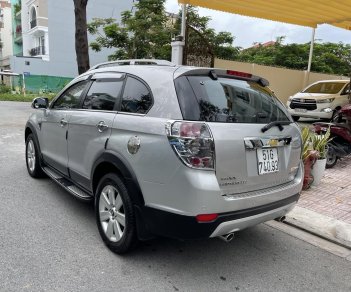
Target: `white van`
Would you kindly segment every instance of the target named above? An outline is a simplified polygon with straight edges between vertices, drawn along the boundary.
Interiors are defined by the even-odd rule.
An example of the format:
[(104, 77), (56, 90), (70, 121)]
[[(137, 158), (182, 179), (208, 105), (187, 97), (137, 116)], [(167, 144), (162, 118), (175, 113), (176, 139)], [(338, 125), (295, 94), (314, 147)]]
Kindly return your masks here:
[(310, 85), (301, 92), (297, 93), (289, 98), (287, 103), (288, 111), (296, 122), (301, 117), (321, 119), (331, 119), (336, 115), (343, 105), (349, 103), (349, 80), (322, 80), (314, 83)]

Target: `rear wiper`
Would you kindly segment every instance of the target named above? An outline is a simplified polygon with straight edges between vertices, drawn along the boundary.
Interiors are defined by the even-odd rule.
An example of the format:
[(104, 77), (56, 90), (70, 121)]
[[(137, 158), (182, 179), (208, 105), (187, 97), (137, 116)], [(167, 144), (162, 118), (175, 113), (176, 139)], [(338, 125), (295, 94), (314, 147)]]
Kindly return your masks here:
[(261, 130), (263, 133), (270, 129), (271, 128), (275, 126), (277, 126), (281, 132), (284, 128), (283, 125), (288, 125), (292, 123), (291, 121), (273, 121), (275, 122), (271, 122), (263, 127)]

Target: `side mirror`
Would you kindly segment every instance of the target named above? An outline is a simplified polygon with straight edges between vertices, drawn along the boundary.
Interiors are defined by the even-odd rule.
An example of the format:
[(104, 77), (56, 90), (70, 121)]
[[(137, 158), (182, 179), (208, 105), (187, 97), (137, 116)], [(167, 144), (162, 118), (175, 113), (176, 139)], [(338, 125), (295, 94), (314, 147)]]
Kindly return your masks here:
[(31, 107), (35, 109), (39, 109), (44, 108), (44, 109), (48, 108), (49, 104), (49, 102), (48, 98), (40, 97), (38, 97), (34, 99), (31, 105)]

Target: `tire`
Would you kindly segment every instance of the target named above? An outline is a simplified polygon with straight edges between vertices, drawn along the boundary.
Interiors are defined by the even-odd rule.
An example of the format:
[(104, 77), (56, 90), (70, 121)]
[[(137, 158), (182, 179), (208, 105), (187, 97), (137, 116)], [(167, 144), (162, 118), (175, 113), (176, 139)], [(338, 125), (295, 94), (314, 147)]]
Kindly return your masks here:
[(340, 123), (342, 118), (341, 115), (341, 110), (339, 109), (335, 109), (333, 112), (332, 119), (331, 117), (331, 122), (336, 123)]
[(332, 151), (329, 151), (328, 149), (326, 160), (326, 168), (328, 169), (334, 167), (337, 162), (338, 158), (336, 154)]
[(124, 254), (136, 247), (138, 241), (137, 236), (135, 214), (131, 198), (125, 185), (118, 175), (110, 173), (102, 177), (97, 188), (95, 198), (95, 206), (96, 220), (99, 232), (104, 242), (110, 250), (118, 254)]
[(25, 154), (27, 170), (30, 176), (34, 178), (41, 178), (46, 176), (41, 167), (40, 162), (40, 155), (39, 148), (33, 134), (29, 134), (26, 140), (26, 147)]
[(292, 116), (293, 120), (296, 122), (301, 118), (298, 116)]

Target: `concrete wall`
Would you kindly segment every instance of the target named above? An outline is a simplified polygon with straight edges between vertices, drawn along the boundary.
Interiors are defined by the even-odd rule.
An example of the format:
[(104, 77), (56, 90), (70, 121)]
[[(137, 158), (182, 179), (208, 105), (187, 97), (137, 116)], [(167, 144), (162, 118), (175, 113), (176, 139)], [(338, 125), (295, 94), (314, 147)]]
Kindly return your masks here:
[[(28, 72), (34, 75), (44, 75), (70, 77), (74, 77), (78, 75), (75, 50), (75, 28), (74, 5), (72, 0), (62, 0), (58, 1), (46, 0), (47, 5), (48, 23), (49, 55), (50, 61), (38, 60), (32, 60), (35, 58), (19, 58), (10, 62), (16, 66), (12, 68), (17, 73)], [(125, 0), (121, 1), (111, 0), (88, 0), (87, 14), (88, 22), (95, 18), (106, 18), (113, 17), (120, 21), (120, 15), (123, 10), (131, 10), (132, 6), (133, 0)], [(105, 49), (97, 53), (90, 50), (90, 66), (106, 61), (108, 56), (114, 51)], [(26, 60), (30, 62), (30, 65), (25, 65)], [(43, 5), (42, 0), (35, 0)], [(89, 42), (94, 39), (89, 35)], [(28, 24), (28, 19), (25, 20)], [(26, 16), (23, 18), (29, 18)]]
[(218, 59), (215, 59), (214, 67), (219, 68), (226, 69), (230, 69), (239, 71), (246, 72), (266, 78), (270, 83), (270, 87), (275, 93), (280, 100), (285, 103), (290, 96), (304, 89), (307, 85), (319, 80), (338, 79), (349, 79), (348, 77), (326, 74), (317, 73), (311, 72), (308, 77), (307, 71), (303, 71), (259, 65), (255, 64), (238, 62)]
[(48, 0), (37, 0), (38, 9), (37, 12), (38, 13), (37, 16), (39, 18), (48, 18), (48, 1), (50, 1), (51, 0), (46, 1)]
[[(40, 58), (30, 57), (11, 57), (10, 61), (11, 65), (10, 64), (11, 68), (16, 68), (16, 70), (12, 70), (15, 72), (21, 74), (24, 72), (28, 72), (33, 75), (51, 75), (52, 70), (50, 62), (45, 61)], [(62, 75), (62, 77), (68, 77), (70, 76), (66, 76)], [(25, 64), (28, 63), (30, 64)]]

